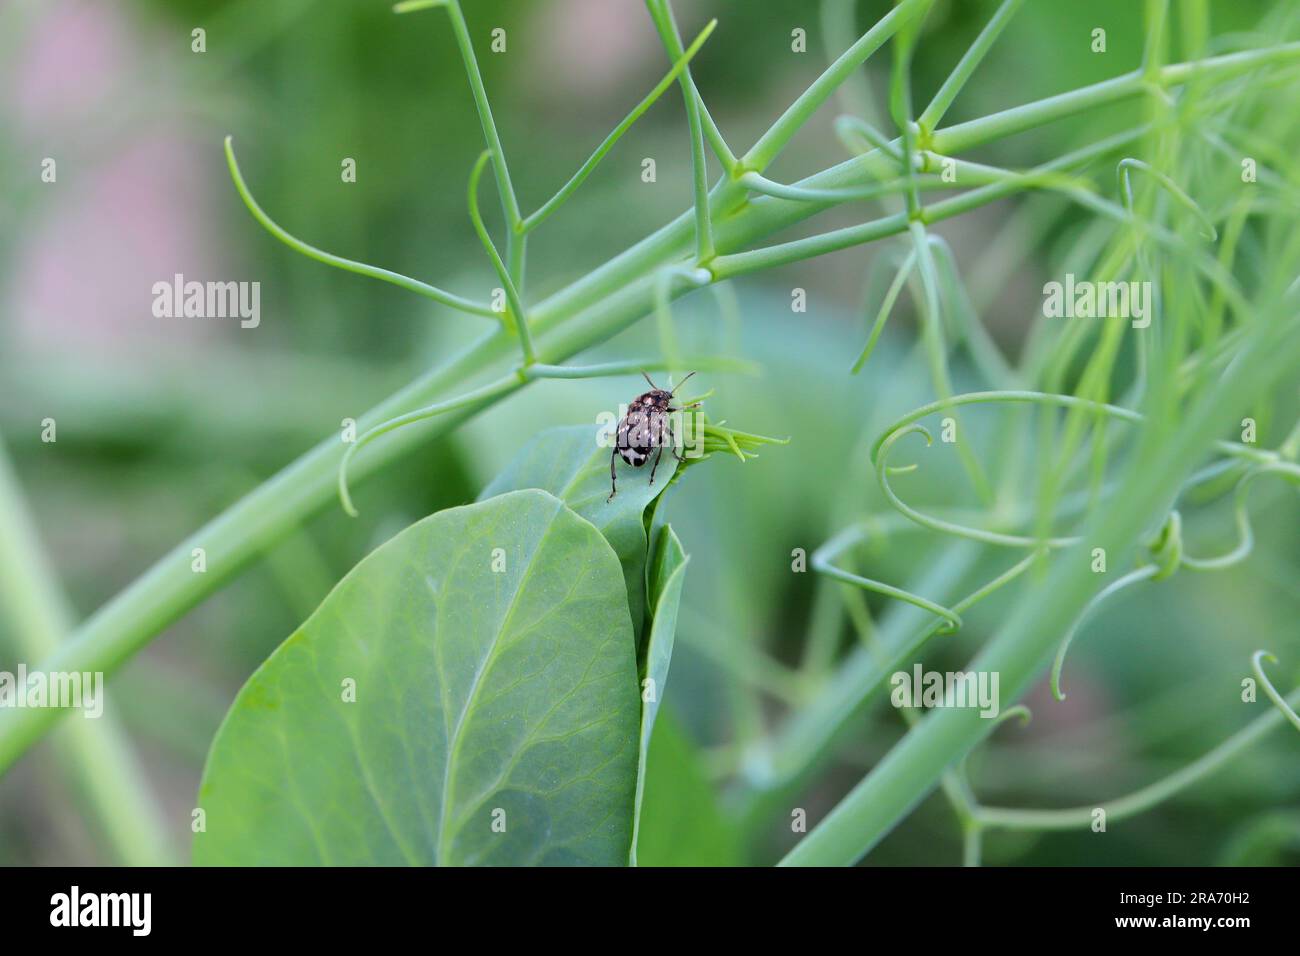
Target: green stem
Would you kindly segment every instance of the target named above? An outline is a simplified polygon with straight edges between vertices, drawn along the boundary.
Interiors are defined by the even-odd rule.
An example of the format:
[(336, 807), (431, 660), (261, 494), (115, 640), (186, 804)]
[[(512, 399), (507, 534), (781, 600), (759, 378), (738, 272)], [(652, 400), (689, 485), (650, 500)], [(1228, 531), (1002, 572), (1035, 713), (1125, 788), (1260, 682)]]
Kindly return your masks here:
[(1272, 62), (1293, 60), (1300, 56), (1300, 41), (1263, 49), (1224, 55), (1204, 60), (1165, 66), (1150, 78), (1138, 70), (1121, 76), (936, 131), (932, 138), (932, 149), (943, 154), (963, 152), (994, 139), (1013, 135), (1089, 109), (1118, 102), (1145, 93), (1152, 82), (1164, 88), (1185, 83), (1194, 76), (1199, 80), (1221, 80)]
[[(523, 371), (527, 379), (581, 379), (633, 374), (648, 371), (672, 370), (675, 366), (664, 358), (643, 358), (580, 366), (558, 366), (535, 364)], [(700, 356), (681, 359), (681, 363), (699, 371), (730, 372), (745, 374), (755, 374), (758, 367), (749, 361), (723, 356)]]
[[(720, 257), (710, 265), (714, 275), (722, 279), (807, 259), (901, 233), (910, 228), (911, 217), (903, 212), (869, 222), (783, 243)], [(1022, 191), (1042, 185), (1057, 188), (1058, 171), (1084, 164), (1131, 141), (1142, 133), (1143, 128), (1126, 132), (1080, 149), (1023, 174), (1007, 173), (990, 184), (917, 210), (917, 219), (924, 223), (932, 223), (959, 215)], [(757, 200), (751, 205), (758, 211), (768, 213), (771, 203), (803, 202), (805, 210), (818, 212), (832, 205), (831, 199), (817, 200), (815, 196), (837, 195), (844, 186), (827, 184), (823, 177), (843, 167), (837, 167), (788, 187), (790, 198)], [(1113, 205), (1075, 187), (1064, 187), (1071, 197), (1097, 211), (1131, 221), (1121, 209), (1117, 214)], [(876, 162), (857, 171), (857, 175), (877, 179), (889, 170), (881, 167), (887, 154), (874, 152), (863, 156)], [(1172, 242), (1177, 239), (1154, 231), (1157, 237)], [(971, 178), (989, 178), (986, 173)]]
[[(66, 723), (55, 739), (62, 771), (76, 783), (75, 790), (85, 795), (97, 829), (118, 862), (127, 865), (167, 865), (174, 862), (158, 801), (150, 790), (129, 741), (116, 717), (106, 712), (96, 719), (78, 717)], [(50, 658), (71, 629), (72, 614), (45, 553), (2, 444), (0, 447), (0, 553), (0, 622), (6, 623), (12, 642), (11, 651), (32, 661)]]
[(483, 82), (476, 56), (459, 0), (441, 0), (448, 12), (457, 44), (461, 53), (485, 140), (491, 155), (493, 168), (508, 229), (512, 234), (517, 231), (521, 221), (520, 209), (511, 179), (503, 148)]
[(977, 867), (981, 865), (983, 827), (976, 821), (964, 822), (962, 827), (963, 841), (963, 867)]
[[(726, 142), (697, 89), (692, 76), (688, 70), (681, 77), (681, 82), (698, 110), (703, 124), (704, 133), (719, 160), (729, 175), (737, 166), (738, 160)], [(666, 0), (647, 0), (647, 7), (670, 57), (677, 60), (683, 55), (682, 46), (672, 14)]]
[(838, 189), (810, 189), (779, 183), (752, 171), (743, 174), (738, 180), (746, 188), (762, 194), (800, 202), (848, 202), (874, 199), (906, 192), (911, 189), (938, 190), (951, 190), (953, 185), (936, 176), (913, 180), (896, 179), (864, 186)]
[[(687, 116), (691, 147), (691, 163), (694, 198), (693, 208), (696, 226), (696, 262), (700, 264), (708, 263), (716, 255), (712, 230), (706, 160), (704, 150), (704, 136), (701, 115), (701, 100), (693, 84), (689, 68), (682, 72), (680, 80)], [(681, 48), (680, 40), (669, 0), (651, 0), (650, 9), (671, 57), (679, 57)], [(654, 17), (655, 7), (659, 8), (659, 16)]]
[(918, 124), (924, 132), (935, 128), (1009, 22), (1023, 4), (1024, 0), (1005, 0), (966, 52), (918, 119)]

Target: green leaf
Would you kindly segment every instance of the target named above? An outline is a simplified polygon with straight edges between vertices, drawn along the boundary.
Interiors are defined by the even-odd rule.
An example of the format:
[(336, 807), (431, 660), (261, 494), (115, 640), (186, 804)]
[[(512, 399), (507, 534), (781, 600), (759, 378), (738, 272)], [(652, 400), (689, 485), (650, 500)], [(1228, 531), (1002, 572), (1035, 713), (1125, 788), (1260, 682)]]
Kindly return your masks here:
[(612, 449), (598, 445), (595, 425), (552, 427), (535, 436), (482, 492), (479, 501), (513, 490), (535, 487), (553, 494), (600, 530), (619, 557), (626, 583), (627, 602), (639, 644), (646, 611), (646, 558), (649, 545), (644, 514), (657, 495), (665, 489), (678, 466), (671, 453), (665, 453), (655, 474), (655, 484), (649, 485), (650, 467), (633, 468), (620, 459), (617, 463), (618, 494), (610, 501), (610, 461)]
[(670, 706), (658, 718), (650, 749), (644, 799), (640, 813), (637, 846), (638, 863), (642, 866), (739, 866), (745, 863), (737, 828), (720, 810), (715, 792), (706, 775), (698, 749), (681, 727)]
[[(650, 562), (649, 592), (653, 607), (650, 635), (646, 645), (644, 665), (642, 669), (642, 706), (635, 818), (639, 821), (652, 733), (663, 696), (673, 648), (677, 616), (688, 558), (671, 527), (664, 525), (656, 531), (655, 552)], [(637, 865), (635, 828), (630, 863)]]
[[(256, 672), (239, 694), (212, 747), (199, 796), (207, 831), (194, 836), (196, 864), (626, 864), (632, 832), (640, 709), (633, 638), (619, 564), (603, 536), (554, 497), (539, 491), (522, 491), (434, 515), (408, 528), (360, 562), (305, 623)], [(355, 703), (343, 699), (346, 680), (355, 680)]]

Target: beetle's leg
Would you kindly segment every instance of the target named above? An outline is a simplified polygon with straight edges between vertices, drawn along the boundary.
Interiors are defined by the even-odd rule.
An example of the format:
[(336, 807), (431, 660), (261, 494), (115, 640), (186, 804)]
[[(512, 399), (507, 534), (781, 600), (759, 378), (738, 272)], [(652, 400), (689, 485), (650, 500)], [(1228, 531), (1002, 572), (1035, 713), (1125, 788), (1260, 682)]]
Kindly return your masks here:
[(616, 493), (616, 471), (617, 443), (611, 450), (610, 470), (611, 480), (611, 493), (607, 499), (607, 503), (612, 500)]
[(672, 430), (670, 425), (665, 424), (665, 429), (668, 439), (668, 447), (674, 458), (680, 462), (684, 462), (684, 458), (678, 452), (676, 446), (675, 434)]
[(649, 480), (649, 484), (653, 485), (655, 472), (660, 459), (662, 455), (663, 448), (661, 443), (658, 449)]

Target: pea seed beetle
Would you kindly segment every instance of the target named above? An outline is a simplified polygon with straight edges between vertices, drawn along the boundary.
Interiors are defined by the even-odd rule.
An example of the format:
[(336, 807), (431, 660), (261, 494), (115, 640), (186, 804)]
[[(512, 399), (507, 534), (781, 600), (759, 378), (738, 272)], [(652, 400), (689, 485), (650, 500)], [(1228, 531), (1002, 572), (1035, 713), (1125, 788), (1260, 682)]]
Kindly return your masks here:
[[(678, 461), (684, 461), (676, 449), (674, 436), (669, 419), (669, 414), (683, 410), (671, 404), (675, 390), (696, 372), (689, 373), (671, 390), (660, 389), (643, 370), (642, 374), (652, 389), (640, 395), (631, 402), (625, 415), (618, 425), (610, 462), (611, 490), (607, 503), (616, 495), (616, 459), (621, 456), (626, 463), (638, 468), (643, 466), (653, 451), (655, 458), (648, 483), (653, 485), (655, 472), (665, 446)], [(699, 408), (698, 402), (685, 408)]]

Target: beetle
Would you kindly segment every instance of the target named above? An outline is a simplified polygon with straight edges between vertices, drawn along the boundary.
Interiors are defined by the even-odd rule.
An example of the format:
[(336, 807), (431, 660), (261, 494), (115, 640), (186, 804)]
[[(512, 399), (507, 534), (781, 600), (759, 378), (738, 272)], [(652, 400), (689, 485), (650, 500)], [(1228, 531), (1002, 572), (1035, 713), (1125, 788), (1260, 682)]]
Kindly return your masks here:
[[(671, 390), (659, 389), (644, 370), (642, 374), (652, 389), (640, 395), (631, 402), (625, 415), (618, 425), (610, 462), (611, 490), (607, 503), (616, 495), (616, 459), (621, 456), (627, 463), (639, 468), (655, 453), (649, 484), (653, 484), (655, 472), (665, 445), (679, 462), (683, 460), (676, 450), (674, 437), (669, 421), (669, 414), (682, 410), (671, 404), (674, 392), (696, 372), (689, 373)], [(698, 408), (698, 402), (684, 408)]]

